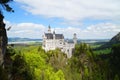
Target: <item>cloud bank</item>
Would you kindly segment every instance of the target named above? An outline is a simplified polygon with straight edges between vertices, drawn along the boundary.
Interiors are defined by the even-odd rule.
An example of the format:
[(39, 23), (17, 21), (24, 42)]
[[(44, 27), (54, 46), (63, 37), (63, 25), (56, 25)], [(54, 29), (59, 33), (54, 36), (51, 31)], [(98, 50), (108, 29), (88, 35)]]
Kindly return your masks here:
[[(120, 4), (120, 0), (14, 0), (17, 2), (21, 4), (21, 8), (30, 13), (34, 15), (40, 16), (41, 19), (41, 16), (47, 19), (56, 18), (64, 21), (62, 22), (58, 22), (64, 25), (68, 24), (67, 27), (61, 26), (63, 27), (55, 27), (54, 25), (54, 29), (52, 28), (53, 31), (55, 28), (56, 33), (63, 33), (65, 36), (65, 38), (72, 38), (73, 33), (76, 33), (78, 38), (83, 39), (103, 39), (107, 39), (111, 38), (120, 31), (120, 22), (119, 24), (120, 18), (120, 10), (119, 6)], [(8, 32), (8, 36), (11, 37), (18, 37), (37, 38), (42, 38), (43, 33), (47, 31), (47, 26), (46, 26), (41, 23), (37, 24), (28, 22), (29, 23), (17, 23), (19, 24), (12, 23), (5, 21), (8, 23), (8, 27), (10, 25), (12, 25), (12, 29), (9, 31)], [(94, 21), (97, 20), (104, 20), (97, 23), (92, 22), (92, 23), (87, 25), (87, 26), (82, 25), (82, 24), (86, 24), (88, 23), (83, 21), (88, 19), (91, 20), (93, 19)], [(108, 22), (103, 22), (106, 21)]]
[[(67, 38), (72, 38), (74, 33), (76, 33), (78, 38), (81, 39), (109, 39), (113, 37), (115, 35), (120, 31), (120, 26), (114, 25), (116, 24), (108, 23), (99, 23), (101, 24), (91, 25), (84, 29), (79, 28), (70, 26), (65, 28), (58, 27), (56, 28), (52, 28), (52, 32), (54, 29), (56, 33), (64, 34), (64, 37)], [(15, 24), (8, 22), (10, 21), (4, 21), (7, 23), (7, 27), (6, 27), (7, 29), (10, 25), (11, 26), (13, 27), (9, 30), (11, 31), (8, 31), (8, 37), (15, 37), (30, 38), (37, 38), (41, 39), (43, 34), (45, 33), (43, 32), (47, 32), (47, 29), (48, 27), (41, 24), (29, 23), (23, 23)]]
[(120, 10), (119, 6), (120, 4), (120, 0), (14, 0), (20, 3), (22, 3), (22, 8), (31, 13), (34, 15), (41, 15), (48, 18), (56, 18), (54, 17), (65, 19), (63, 20), (73, 21), (77, 21), (82, 20), (86, 18), (99, 19), (108, 19), (117, 20), (119, 19), (120, 21)]

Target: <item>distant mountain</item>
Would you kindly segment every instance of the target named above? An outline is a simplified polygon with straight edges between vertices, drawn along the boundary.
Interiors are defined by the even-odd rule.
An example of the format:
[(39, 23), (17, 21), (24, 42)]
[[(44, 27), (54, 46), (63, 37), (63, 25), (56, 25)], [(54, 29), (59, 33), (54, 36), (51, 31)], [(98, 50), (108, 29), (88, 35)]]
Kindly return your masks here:
[(112, 38), (109, 42), (101, 46), (100, 49), (107, 48), (113, 47), (112, 46), (112, 45), (120, 43), (120, 32)]
[(43, 39), (36, 39), (24, 38), (14, 37), (12, 38), (8, 38), (8, 42), (14, 42), (27, 41), (41, 41)]
[(120, 43), (120, 32), (112, 38), (109, 43), (110, 44), (115, 44)]
[[(78, 38), (77, 43), (87, 43), (89, 44), (92, 43), (90, 44), (95, 43), (104, 43), (109, 42), (110, 39), (79, 39)], [(73, 39), (64, 39), (69, 42), (73, 42)]]

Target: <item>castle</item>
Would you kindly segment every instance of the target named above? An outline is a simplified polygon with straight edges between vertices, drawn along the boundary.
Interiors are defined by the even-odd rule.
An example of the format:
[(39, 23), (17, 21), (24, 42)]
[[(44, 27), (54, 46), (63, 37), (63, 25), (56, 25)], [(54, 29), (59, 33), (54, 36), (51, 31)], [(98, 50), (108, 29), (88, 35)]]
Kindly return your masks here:
[(48, 32), (47, 33), (43, 33), (45, 34), (41, 37), (43, 37), (42, 47), (45, 51), (54, 50), (57, 48), (58, 48), (67, 55), (67, 56), (69, 59), (72, 55), (73, 50), (75, 47), (76, 42), (77, 44), (77, 38), (75, 32), (73, 36), (73, 41), (71, 42), (67, 41), (64, 39), (64, 35), (62, 34), (56, 34), (54, 30), (52, 34), (51, 29), (51, 28), (52, 27), (48, 26)]

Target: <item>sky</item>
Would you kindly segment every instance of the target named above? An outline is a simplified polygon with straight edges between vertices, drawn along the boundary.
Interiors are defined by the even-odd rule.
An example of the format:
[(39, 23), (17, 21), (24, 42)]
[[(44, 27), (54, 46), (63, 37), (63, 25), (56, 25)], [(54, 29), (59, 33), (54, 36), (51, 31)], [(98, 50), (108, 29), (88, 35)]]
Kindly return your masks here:
[(64, 37), (67, 38), (73, 38), (73, 34), (76, 33), (78, 39), (109, 39), (111, 38), (119, 32), (120, 32), (120, 9), (119, 4), (120, 6), (120, 0), (14, 0), (14, 2), (10, 2), (9, 5), (13, 8), (15, 12), (13, 13), (11, 12), (9, 13), (3, 10), (4, 17), (5, 15), (4, 21), (6, 24), (6, 29), (11, 26), (11, 28), (8, 32), (7, 30), (8, 36), (9, 37), (15, 37), (41, 39), (45, 31), (46, 33), (49, 25), (51, 26), (51, 30), (54, 31), (59, 34), (64, 34)]

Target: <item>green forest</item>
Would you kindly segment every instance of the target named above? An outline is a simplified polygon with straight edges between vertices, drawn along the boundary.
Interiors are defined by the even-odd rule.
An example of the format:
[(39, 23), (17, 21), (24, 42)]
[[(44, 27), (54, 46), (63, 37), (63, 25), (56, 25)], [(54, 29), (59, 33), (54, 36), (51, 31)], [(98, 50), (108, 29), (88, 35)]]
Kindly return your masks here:
[[(8, 41), (7, 32), (12, 28), (8, 26), (5, 28), (6, 24), (4, 23), (4, 19), (3, 10), (7, 11), (8, 12), (14, 12), (14, 10), (10, 7), (8, 3), (12, 2), (14, 0), (0, 0), (0, 80), (120, 80), (120, 33), (111, 39), (108, 43), (104, 44), (94, 44), (80, 43), (76, 44), (72, 54), (72, 58), (67, 58), (67, 55), (64, 53), (59, 49), (51, 50), (47, 52), (42, 48), (41, 43), (36, 43), (36, 45), (32, 44), (25, 46), (16, 46), (8, 44)], [(57, 7), (57, 3), (54, 3), (56, 7), (54, 11), (49, 11), (48, 8), (42, 11), (44, 11), (51, 12), (60, 11), (62, 10), (63, 12), (68, 11), (67, 15), (66, 12), (64, 17), (63, 15), (63, 21), (67, 22), (68, 24), (67, 20), (72, 22), (76, 24), (77, 23), (79, 23), (79, 21), (84, 21), (88, 23), (87, 19), (91, 18), (92, 16), (91, 22), (95, 22), (95, 23), (104, 21), (103, 23), (108, 22), (114, 22), (115, 21), (111, 19), (109, 20), (109, 16), (110, 17), (114, 19), (116, 20), (120, 20), (117, 18), (115, 19), (114, 16), (118, 17), (115, 12), (119, 10), (120, 9), (111, 10), (112, 7), (113, 9), (115, 4), (111, 7), (106, 4), (104, 5), (110, 8), (106, 8), (105, 9), (101, 7), (101, 5), (104, 7), (103, 4), (96, 3), (100, 5), (98, 6), (88, 6), (83, 9), (83, 8), (74, 7), (75, 5), (72, 1), (71, 3), (73, 4), (67, 4), (66, 10), (63, 10), (63, 8)], [(57, 24), (66, 24), (62, 21), (62, 17), (59, 13), (59, 17), (52, 17), (56, 14), (51, 14), (48, 19), (47, 16), (49, 15), (45, 15), (43, 20), (47, 19), (51, 21), (47, 21), (46, 25), (51, 22), (53, 22), (52, 24), (56, 23), (58, 21), (62, 22)], [(77, 16), (84, 16), (80, 14), (81, 15), (75, 16), (77, 15), (75, 11), (77, 11), (77, 14), (81, 8), (84, 13), (90, 13), (89, 16), (85, 16), (84, 20), (80, 19), (77, 19), (77, 21), (71, 20), (72, 16), (76, 18), (80, 18)], [(90, 15), (92, 11), (87, 7), (92, 7), (92, 10), (97, 10), (97, 11), (93, 11), (94, 14), (94, 12), (98, 15), (97, 17), (101, 17), (100, 20), (95, 20), (93, 19), (98, 19), (92, 15), (96, 15), (96, 14)], [(97, 28), (99, 29), (92, 30), (91, 29), (95, 28), (92, 23), (93, 28), (91, 27), (87, 27), (85, 28), (87, 29), (82, 32), (87, 32), (86, 30), (91, 30), (91, 32), (90, 33), (96, 32), (95, 30), (99, 31), (100, 27)], [(111, 33), (112, 35), (112, 29), (115, 28), (115, 31), (120, 28), (117, 28), (112, 25), (114, 27), (110, 28)], [(75, 14), (69, 15), (69, 10), (75, 10), (71, 12)], [(101, 16), (105, 17), (103, 14), (107, 14), (107, 17), (103, 20)], [(24, 22), (24, 20), (23, 19), (19, 19), (15, 18), (14, 22), (15, 21), (23, 20), (22, 22)], [(30, 15), (28, 14), (33, 14), (29, 12), (25, 12), (24, 15)], [(41, 15), (40, 20), (39, 18), (40, 21), (45, 23), (45, 21), (42, 21), (43, 16)], [(108, 27), (106, 27), (102, 29), (110, 31)], [(27, 6), (28, 4), (24, 4), (24, 5), (20, 7), (25, 8), (25, 5)], [(114, 12), (112, 15), (108, 16), (109, 14), (108, 13), (113, 13)], [(23, 32), (19, 31), (21, 35), (22, 32), (24, 36), (25, 35)], [(38, 6), (37, 7), (37, 9), (41, 7), (42, 5)], [(68, 14), (69, 19), (68, 17), (64, 20), (64, 19)], [(36, 2), (38, 1), (33, 1), (32, 5), (33, 3), (35, 6), (34, 2), (38, 3)], [(25, 9), (31, 8), (35, 9), (33, 7), (29, 7)], [(103, 10), (110, 11), (107, 13)], [(20, 10), (22, 14), (24, 10)], [(48, 5), (47, 1), (44, 3)], [(21, 17), (19, 13), (17, 16), (19, 15), (19, 18)], [(10, 17), (14, 19), (15, 16)], [(19, 10), (21, 8), (16, 8), (16, 10), (18, 9)], [(85, 5), (83, 5), (83, 7), (87, 5), (88, 3)], [(54, 4), (50, 4), (49, 7)], [(99, 11), (99, 9), (102, 9), (102, 11)], [(102, 13), (101, 15), (100, 15), (97, 13)], [(5, 22), (10, 22), (6, 20), (5, 20)], [(73, 30), (75, 29), (73, 28), (69, 28)], [(74, 30), (79, 29), (78, 27)], [(80, 33), (82, 30), (82, 28), (81, 30), (80, 28)], [(28, 32), (32, 30), (27, 30)], [(17, 0), (15, 1), (19, 1), (21, 0)], [(108, 21), (106, 21), (105, 20), (108, 19)], [(114, 23), (118, 23), (120, 22), (116, 22)], [(111, 25), (107, 24), (107, 26)], [(75, 2), (78, 3), (79, 1)], [(37, 27), (38, 29), (38, 26), (34, 26)], [(13, 34), (17, 35), (16, 33)], [(64, 2), (61, 3), (64, 4)], [(71, 5), (74, 4), (74, 6)], [(30, 0), (25, 0), (28, 1)], [(26, 1), (21, 1), (24, 2)], [(104, 3), (106, 2), (101, 2)], [(16, 4), (19, 5), (21, 4)], [(35, 18), (30, 18), (33, 19)], [(56, 18), (61, 18), (59, 19)], [(57, 26), (59, 25), (54, 25)], [(114, 29), (113, 32), (114, 34)], [(83, 36), (85, 35), (80, 35)]]
[(4, 70), (1, 66), (0, 69), (1, 73), (0, 74), (0, 80), (8, 80), (7, 77), (7, 76), (11, 76), (9, 78), (13, 80), (119, 80), (120, 78), (120, 70), (119, 72), (120, 64), (119, 65), (120, 57), (120, 44), (113, 45), (111, 49), (108, 54), (96, 54), (96, 52), (92, 49), (90, 45), (84, 43), (80, 43), (75, 46), (75, 49), (72, 57), (71, 58), (67, 58), (67, 56), (62, 52), (58, 49), (54, 50), (51, 50), (47, 52), (44, 51), (41, 46), (30, 46), (24, 47), (19, 46), (15, 47), (9, 46), (7, 48), (7, 52), (5, 56), (5, 63)]

